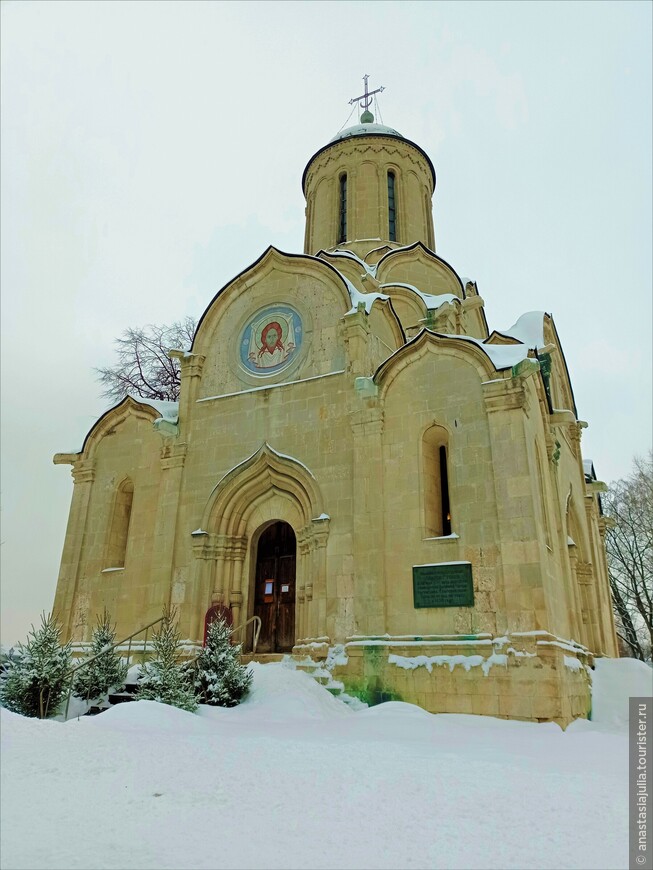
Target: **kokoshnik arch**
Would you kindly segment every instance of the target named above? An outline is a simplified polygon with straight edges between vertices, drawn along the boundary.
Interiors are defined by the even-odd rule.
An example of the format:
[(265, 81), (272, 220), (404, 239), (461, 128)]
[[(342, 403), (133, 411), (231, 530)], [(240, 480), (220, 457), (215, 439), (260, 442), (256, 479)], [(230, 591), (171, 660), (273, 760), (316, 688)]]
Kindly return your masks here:
[(257, 614), (262, 620), (261, 651), (327, 660), (335, 678), (368, 703), (396, 697), (433, 711), (472, 712), (565, 723), (590, 710), (589, 677), (594, 655), (617, 655), (603, 538), (606, 528), (593, 464), (581, 458), (581, 430), (567, 367), (552, 317), (542, 312), (527, 312), (508, 330), (490, 332), (478, 287), (436, 254), (431, 205), (437, 178), (425, 150), (365, 112), (360, 123), (341, 132), (311, 157), (302, 177), (307, 219), (303, 254), (288, 254), (271, 247), (216, 294), (204, 312), (189, 350), (170, 350), (182, 367), (179, 403), (154, 402), (129, 396), (95, 422), (78, 453), (55, 455), (55, 463), (70, 463), (75, 483), (54, 607), (70, 640), (87, 643), (97, 613), (107, 607), (125, 636), (158, 617), (165, 606), (176, 606), (183, 636), (201, 645), (207, 613), (227, 610), (234, 626)]

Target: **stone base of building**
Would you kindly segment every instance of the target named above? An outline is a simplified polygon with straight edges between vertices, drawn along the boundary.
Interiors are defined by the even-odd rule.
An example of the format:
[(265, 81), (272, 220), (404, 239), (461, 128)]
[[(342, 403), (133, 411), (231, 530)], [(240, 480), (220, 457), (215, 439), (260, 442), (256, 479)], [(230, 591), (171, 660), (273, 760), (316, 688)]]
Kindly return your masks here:
[(591, 672), (593, 657), (586, 648), (543, 631), (535, 631), (494, 638), (490, 635), (401, 637), (350, 637), (344, 645), (330, 645), (328, 638), (306, 639), (295, 644), (292, 657), (299, 666), (308, 661), (322, 663), (335, 685), (342, 685), (345, 692), (370, 705), (391, 701), (415, 703), (431, 713), (467, 713), (531, 721), (554, 721), (564, 728), (576, 718), (589, 718), (591, 711)]

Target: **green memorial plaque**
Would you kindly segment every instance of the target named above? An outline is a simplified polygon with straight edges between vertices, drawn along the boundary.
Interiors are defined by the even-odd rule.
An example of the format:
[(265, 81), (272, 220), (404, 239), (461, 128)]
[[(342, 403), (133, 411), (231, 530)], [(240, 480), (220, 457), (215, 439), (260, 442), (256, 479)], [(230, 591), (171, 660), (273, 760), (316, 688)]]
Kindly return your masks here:
[(471, 562), (456, 562), (413, 566), (413, 580), (414, 608), (428, 608), (462, 606), (473, 606), (474, 602), (472, 571)]

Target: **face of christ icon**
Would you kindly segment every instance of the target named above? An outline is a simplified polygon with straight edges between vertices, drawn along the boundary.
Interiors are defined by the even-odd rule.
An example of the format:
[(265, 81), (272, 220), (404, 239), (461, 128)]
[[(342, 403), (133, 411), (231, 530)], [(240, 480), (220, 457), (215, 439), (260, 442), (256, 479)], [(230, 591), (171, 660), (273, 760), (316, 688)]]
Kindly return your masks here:
[(249, 354), (249, 361), (257, 369), (270, 369), (281, 365), (287, 361), (295, 349), (293, 330), (286, 321), (277, 319), (268, 321), (258, 333), (255, 353), (253, 347)]
[(282, 330), (280, 325), (277, 321), (272, 321), (263, 328), (261, 335), (261, 347), (258, 353), (259, 358), (266, 353), (268, 353), (273, 356), (277, 350), (284, 351), (284, 346), (282, 340)]
[(292, 309), (286, 306), (275, 306), (254, 316), (245, 328), (241, 340), (241, 361), (244, 368), (252, 373), (271, 375), (283, 368), (292, 360), (302, 342), (302, 325), (299, 315)]

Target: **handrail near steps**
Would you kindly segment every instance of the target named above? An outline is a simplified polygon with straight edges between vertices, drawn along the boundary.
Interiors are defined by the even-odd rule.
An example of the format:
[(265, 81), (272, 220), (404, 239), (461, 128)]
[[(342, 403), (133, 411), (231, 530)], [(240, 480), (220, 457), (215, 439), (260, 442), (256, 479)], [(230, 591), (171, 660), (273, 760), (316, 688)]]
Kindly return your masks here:
[(255, 654), (262, 626), (261, 618), (257, 615), (254, 615), (231, 631), (232, 637), (237, 632), (253, 622), (255, 626), (252, 644), (252, 654)]
[[(167, 617), (163, 616), (141, 628), (127, 637), (109, 647), (105, 647), (102, 651), (84, 662), (70, 671), (70, 682), (64, 715), (64, 720), (67, 718), (74, 680), (78, 672), (108, 653), (115, 651), (117, 648), (128, 642), (127, 661), (127, 668), (129, 665), (131, 656), (132, 640), (145, 631), (145, 636), (142, 649), (142, 660), (144, 663), (147, 646), (149, 629), (161, 623)], [(42, 698), (41, 699), (41, 712), (43, 707)], [(86, 701), (89, 701), (88, 692)], [(45, 710), (47, 715), (47, 704)]]
[[(71, 670), (69, 674), (70, 680), (64, 715), (65, 720), (68, 715), (70, 701), (73, 691), (73, 685), (77, 673), (101, 657), (128, 643), (127, 660), (127, 667), (129, 667), (131, 657), (132, 641), (145, 631), (141, 654), (144, 663), (147, 647), (149, 630), (163, 621), (166, 616), (162, 616), (123, 639), (104, 649), (102, 651)], [(260, 616), (254, 615), (229, 632), (232, 636), (252, 623), (255, 625), (252, 643), (252, 654), (255, 654), (262, 627), (262, 622)], [(49, 692), (44, 706), (43, 689), (40, 698), (40, 707), (41, 719), (46, 717), (49, 704)], [(90, 699), (87, 692), (87, 704)]]

